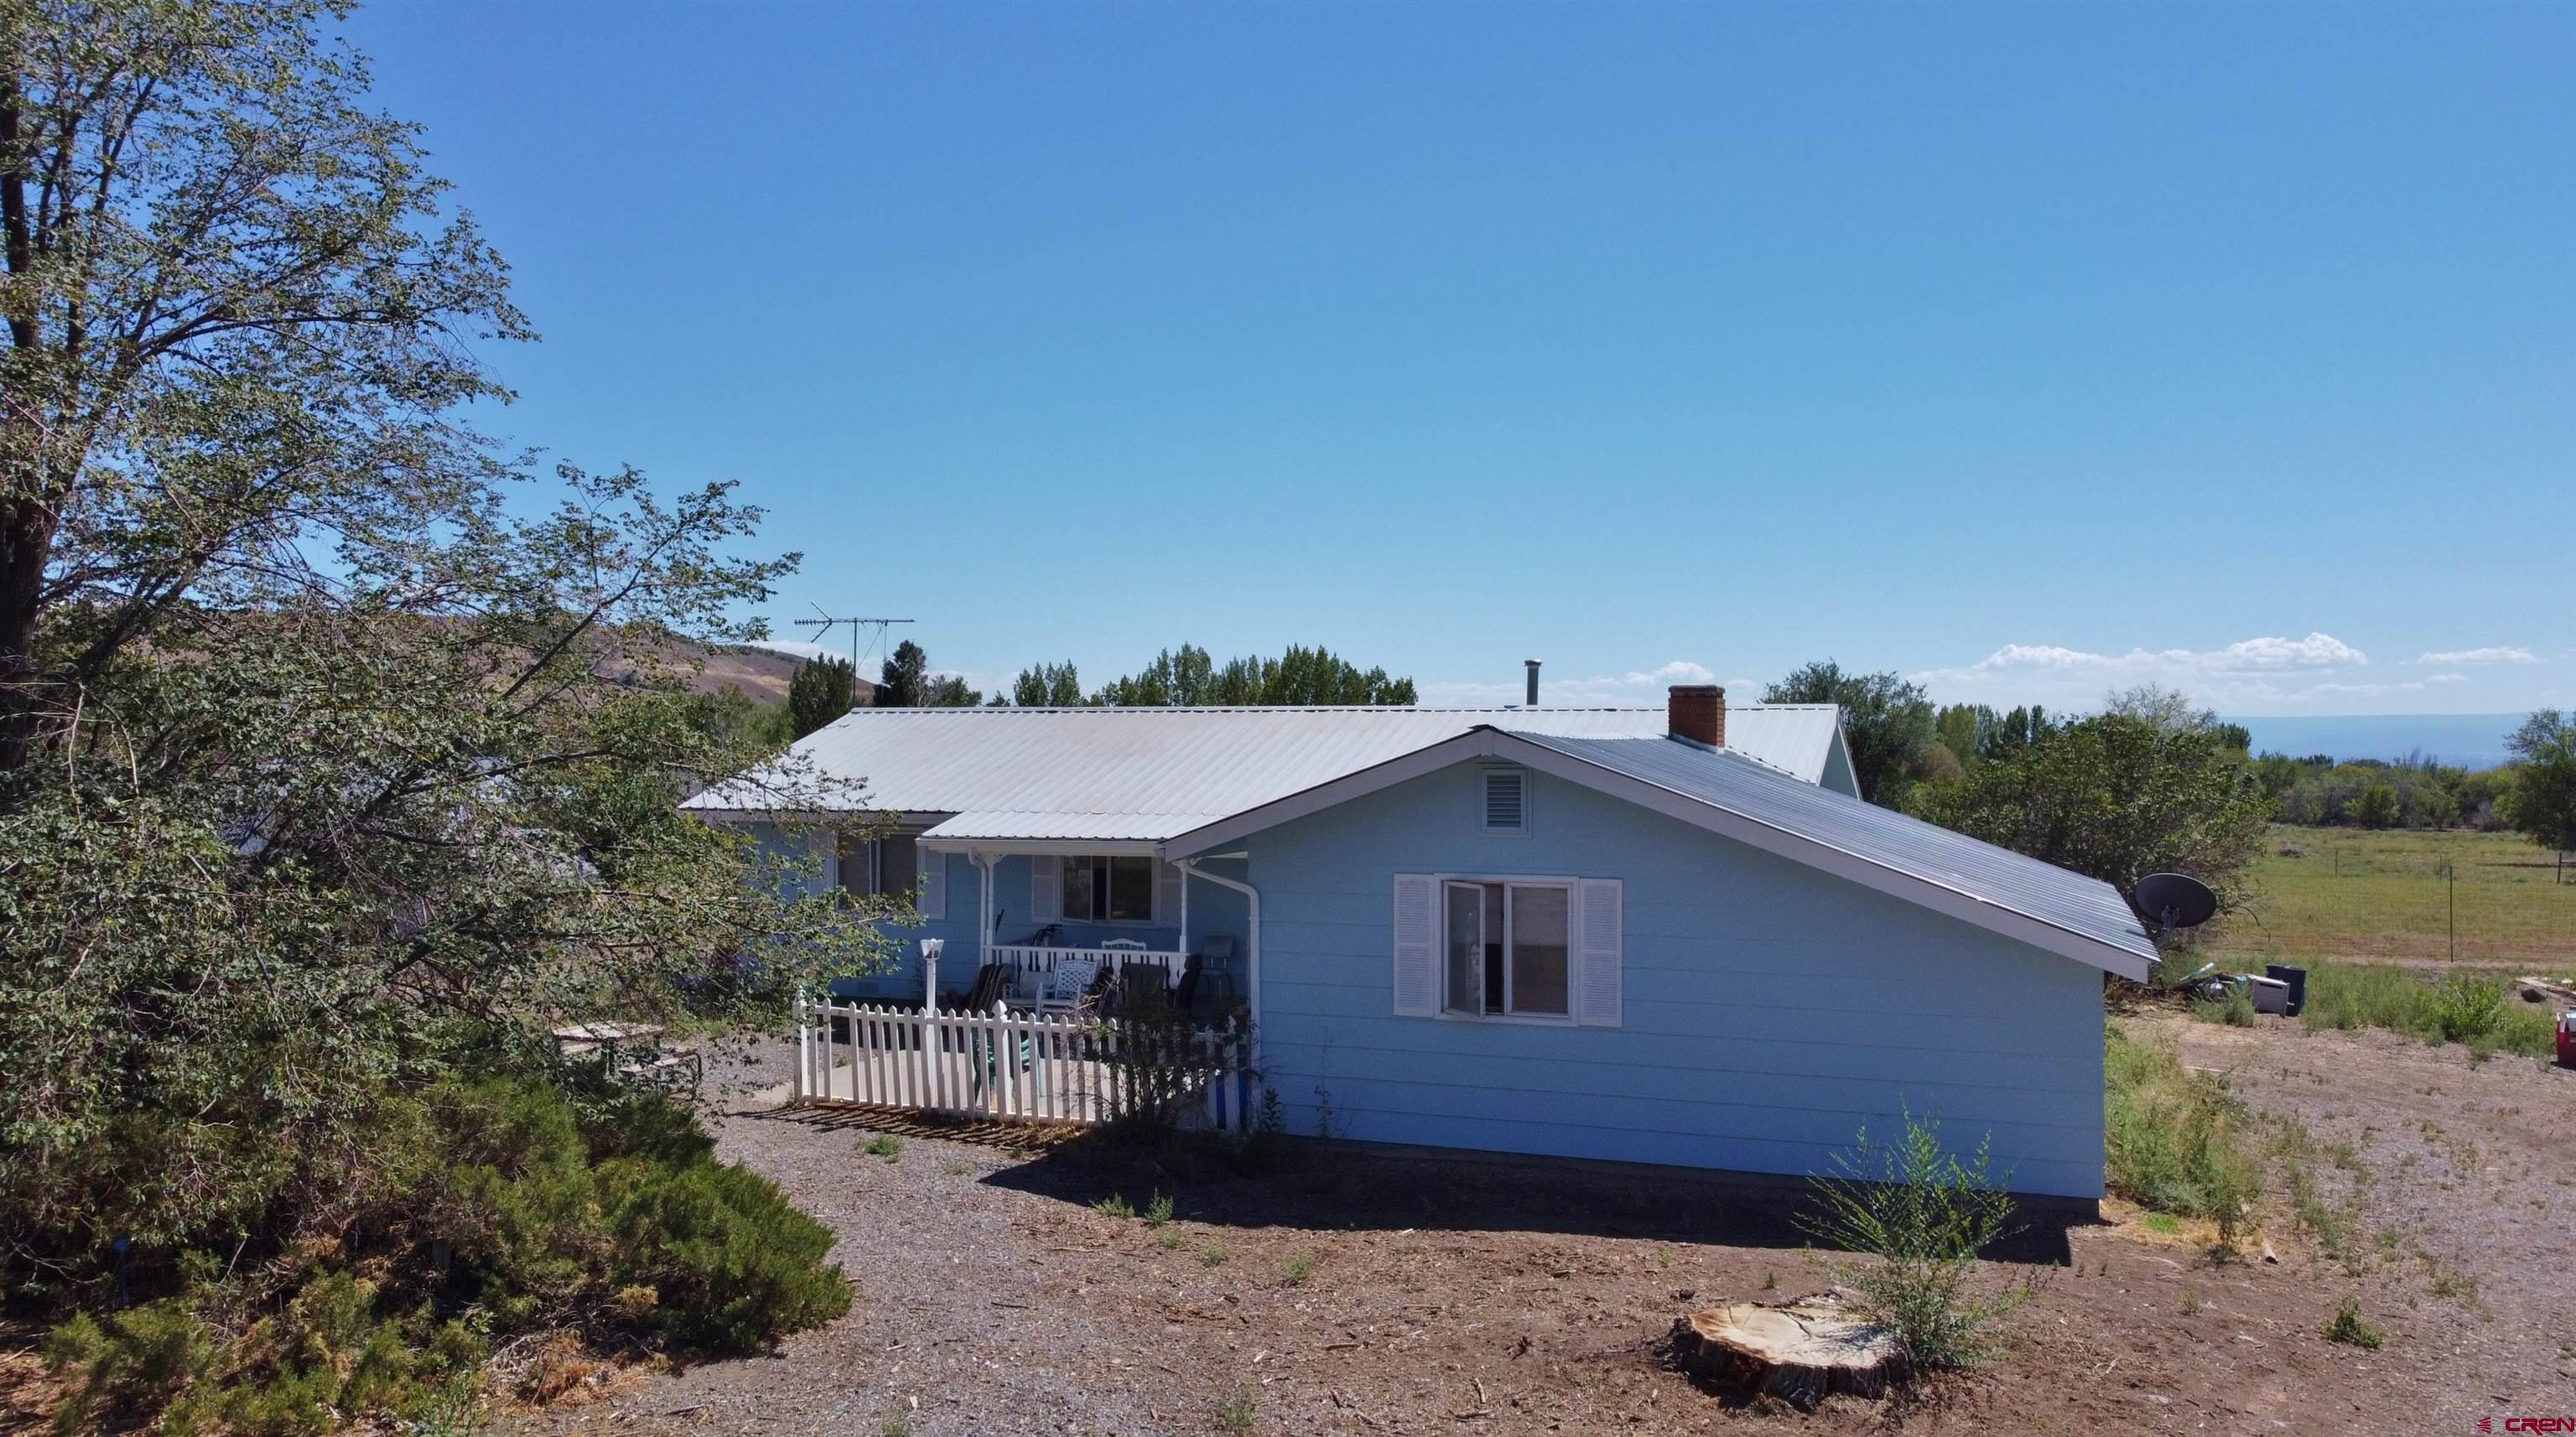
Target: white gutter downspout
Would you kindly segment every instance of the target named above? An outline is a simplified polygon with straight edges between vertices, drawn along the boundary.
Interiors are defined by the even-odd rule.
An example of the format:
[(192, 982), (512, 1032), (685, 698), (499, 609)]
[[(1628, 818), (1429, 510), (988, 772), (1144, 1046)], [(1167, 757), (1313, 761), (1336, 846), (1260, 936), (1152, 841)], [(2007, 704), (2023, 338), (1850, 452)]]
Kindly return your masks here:
[(1186, 876), (1200, 878), (1246, 895), (1248, 902), (1247, 981), (1252, 1050), (1257, 1061), (1261, 1037), (1261, 894), (1251, 883), (1204, 871), (1196, 866), (1197, 860), (1208, 858), (1248, 859), (1248, 852), (1200, 855), (1195, 859), (1173, 860)]

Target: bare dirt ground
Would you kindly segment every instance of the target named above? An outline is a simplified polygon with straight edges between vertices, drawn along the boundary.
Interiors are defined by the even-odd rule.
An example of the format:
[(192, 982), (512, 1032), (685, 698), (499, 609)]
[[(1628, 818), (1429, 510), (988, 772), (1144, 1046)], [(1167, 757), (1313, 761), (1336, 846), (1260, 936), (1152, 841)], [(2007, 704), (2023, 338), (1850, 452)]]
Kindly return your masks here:
[[(2285, 1193), (2265, 1229), (2281, 1260), (2213, 1263), (2193, 1242), (2130, 1222), (2041, 1222), (1989, 1276), (2034, 1281), (2005, 1362), (1890, 1404), (1835, 1397), (1816, 1415), (1698, 1389), (1659, 1358), (1658, 1340), (1685, 1308), (1731, 1298), (1782, 1298), (1826, 1286), (1787, 1217), (1794, 1190), (1661, 1172), (1314, 1148), (1265, 1178), (1086, 1143), (1035, 1154), (912, 1133), (892, 1158), (860, 1152), (871, 1133), (844, 1116), (733, 1114), (721, 1122), (722, 1152), (768, 1173), (837, 1233), (858, 1301), (840, 1323), (790, 1339), (776, 1356), (625, 1379), (589, 1406), (527, 1415), (528, 1430), (573, 1433), (1607, 1433), (1729, 1430), (1983, 1432), (2474, 1432), (2478, 1418), (2576, 1413), (2576, 1076), (2507, 1057), (2483, 1064), (2379, 1034), (2305, 1033), (2288, 1023), (2242, 1031), (2155, 1015), (2123, 1021), (2177, 1037), (2193, 1065), (2225, 1071), (2307, 1174), (2314, 1227), (2296, 1223)], [(2387, 1341), (2378, 1352), (2325, 1341), (2321, 1330), (2348, 1294)], [(1090, 1205), (1114, 1191), (1142, 1210), (1157, 1191), (1176, 1200), (1168, 1226), (1104, 1215)]]

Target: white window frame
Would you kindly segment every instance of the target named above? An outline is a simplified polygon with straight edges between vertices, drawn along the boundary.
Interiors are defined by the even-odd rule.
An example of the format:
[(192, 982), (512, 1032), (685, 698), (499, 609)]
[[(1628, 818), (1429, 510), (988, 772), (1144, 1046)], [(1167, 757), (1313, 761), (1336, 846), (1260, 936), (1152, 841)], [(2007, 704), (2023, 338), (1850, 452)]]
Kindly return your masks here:
[[(1475, 790), (1477, 830), (1483, 836), (1497, 838), (1524, 838), (1531, 833), (1531, 771), (1523, 766), (1490, 763), (1479, 766)], [(1490, 785), (1492, 778), (1499, 774), (1517, 774), (1520, 785), (1520, 824), (1514, 828), (1493, 827), (1490, 822)]]
[[(1431, 873), (1435, 895), (1436, 1017), (1443, 1020), (1479, 1023), (1500, 1023), (1566, 1027), (1580, 1026), (1583, 904), (1582, 877), (1552, 875)], [(1504, 907), (1505, 931), (1503, 949), (1505, 1012), (1463, 1012), (1448, 1006), (1449, 894), (1452, 884), (1562, 889), (1567, 904), (1566, 965), (1567, 1004), (1564, 1014), (1511, 1011), (1513, 983), (1510, 934), (1513, 906), (1507, 891)]]
[[(1057, 896), (1057, 913), (1051, 921), (1121, 927), (1146, 928), (1157, 926), (1163, 918), (1163, 877), (1160, 863), (1149, 855), (1094, 852), (1069, 852), (1037, 856), (1037, 860), (1054, 864), (1058, 871)], [(1122, 859), (1145, 862), (1149, 871), (1148, 914), (1145, 918), (1073, 917), (1067, 913), (1068, 894), (1063, 882), (1063, 868), (1068, 860), (1090, 860), (1114, 863)]]

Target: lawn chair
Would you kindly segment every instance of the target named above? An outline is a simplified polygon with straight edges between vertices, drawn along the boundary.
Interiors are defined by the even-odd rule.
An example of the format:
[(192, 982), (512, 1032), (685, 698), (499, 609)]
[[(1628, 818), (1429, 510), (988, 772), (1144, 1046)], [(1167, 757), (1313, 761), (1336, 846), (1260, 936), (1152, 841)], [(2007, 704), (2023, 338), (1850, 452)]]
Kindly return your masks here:
[(1061, 957), (1045, 976), (1035, 1007), (1040, 1016), (1053, 1012), (1080, 1013), (1089, 1010), (1092, 986), (1100, 973), (1101, 965), (1098, 959), (1087, 957)]
[[(980, 1017), (989, 1016), (1001, 1007), (1012, 976), (1011, 966), (992, 962), (979, 968), (976, 982), (965, 1002), (965, 1011)], [(986, 1082), (999, 1075), (999, 1058), (994, 1037), (990, 1032), (970, 1032), (969, 1070), (972, 1075), (973, 1095), (980, 1099)]]

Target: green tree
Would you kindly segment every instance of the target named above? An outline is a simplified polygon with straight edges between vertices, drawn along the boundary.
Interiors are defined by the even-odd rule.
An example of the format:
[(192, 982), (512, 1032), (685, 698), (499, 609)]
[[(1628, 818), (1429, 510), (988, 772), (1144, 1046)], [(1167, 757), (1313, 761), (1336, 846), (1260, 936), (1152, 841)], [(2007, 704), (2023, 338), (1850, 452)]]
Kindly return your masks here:
[(874, 697), (875, 706), (897, 708), (921, 707), (925, 705), (930, 683), (927, 652), (911, 640), (899, 642), (895, 650), (882, 663), (878, 689)]
[(1206, 650), (1185, 643), (1176, 650), (1165, 650), (1140, 673), (1123, 677), (1099, 689), (1093, 701), (1120, 707), (1186, 705), (1243, 706), (1406, 706), (1417, 702), (1416, 684), (1409, 678), (1390, 677), (1381, 666), (1364, 670), (1320, 647), (1291, 646), (1278, 658), (1243, 657), (1215, 666)]
[(321, 38), (335, 10), (318, 3), (0, 3), (0, 173), (9, 267), (0, 458), (0, 1046), (0, 1289), (94, 1272), (108, 1238), (130, 1233), (147, 1268), (191, 1247), (275, 1254), (302, 1237), (340, 1239), (402, 1130), (402, 1101), (433, 1083), (498, 1066), (550, 1071), (555, 1016), (774, 1011), (775, 995), (889, 958), (872, 925), (887, 907), (811, 895), (796, 864), (676, 807), (697, 785), (740, 784), (742, 806), (795, 815), (847, 800), (801, 765), (761, 766), (774, 749), (739, 710), (691, 694), (694, 647), (761, 637), (729, 616), (761, 601), (795, 558), (738, 558), (761, 516), (718, 483), (664, 497), (634, 471), (526, 473), (457, 422), (465, 401), (500, 395), (474, 341), (525, 336), (498, 262), (420, 164), (414, 128), (364, 109), (365, 65)]
[[(366, 108), (366, 64), (322, 38), (323, 0), (127, 0), (123, 3), (11, 0), (0, 6), (0, 229), (5, 229), (7, 345), (0, 358), (0, 774), (18, 769), (144, 633), (178, 609), (245, 605), (282, 579), (329, 569), (335, 540), (362, 572), (374, 553), (427, 538), (411, 528), (424, 512), (457, 513), (485, 501), (497, 463), (455, 427), (460, 405), (506, 394), (478, 358), (490, 341), (532, 337), (507, 295), (505, 267), (423, 164), (417, 127)], [(77, 640), (44, 630), (49, 613), (83, 609)]]
[(1101, 689), (1094, 701), (1117, 707), (1190, 706), (1208, 702), (1215, 671), (1209, 651), (1185, 642), (1176, 650), (1164, 650), (1138, 674), (1122, 677)]
[(2002, 716), (1991, 730), (1981, 734), (1979, 756), (1982, 760), (2007, 759), (2015, 756), (2050, 733), (2054, 726), (2041, 705), (2017, 707)]
[(2551, 708), (2534, 712), (2506, 741), (2519, 758), (2511, 784), (2499, 806), (2506, 823), (2559, 856), (2559, 877), (2563, 880), (2566, 854), (2576, 850), (2576, 717)]
[(2362, 788), (2352, 801), (2347, 811), (2352, 821), (2365, 828), (2382, 829), (2394, 826), (2399, 820), (2402, 811), (2396, 789), (2387, 783), (2373, 783)]
[(811, 660), (797, 667), (790, 679), (788, 702), (794, 738), (800, 739), (820, 729), (848, 713), (856, 703), (856, 671), (852, 662), (826, 656)]
[(1894, 673), (1847, 674), (1829, 660), (1805, 665), (1765, 689), (1764, 703), (1839, 704), (1861, 796), (1884, 806), (1897, 807), (1917, 777), (1922, 750), (1936, 741), (1935, 712), (1923, 688)]
[(1040, 663), (1023, 670), (1014, 680), (1011, 702), (1021, 707), (1076, 707), (1084, 705), (1085, 701), (1075, 664), (1070, 660), (1060, 663)]
[(968, 686), (961, 675), (935, 675), (929, 683), (924, 695), (924, 707), (975, 707), (983, 704), (982, 693)]
[(1984, 704), (1943, 706), (1936, 716), (1935, 733), (1938, 741), (1957, 761), (1961, 771), (1972, 768), (1987, 750), (2003, 717)]
[(2017, 754), (1989, 761), (1959, 783), (1919, 790), (1910, 809), (1921, 818), (2111, 883), (2126, 896), (2148, 872), (2175, 871), (2198, 877), (2218, 891), (2223, 911), (2241, 907), (2249, 897), (2245, 875), (2261, 844), (2271, 807), (2241, 755), (2209, 728), (2171, 729), (2150, 720), (2110, 712), (2052, 728)]

